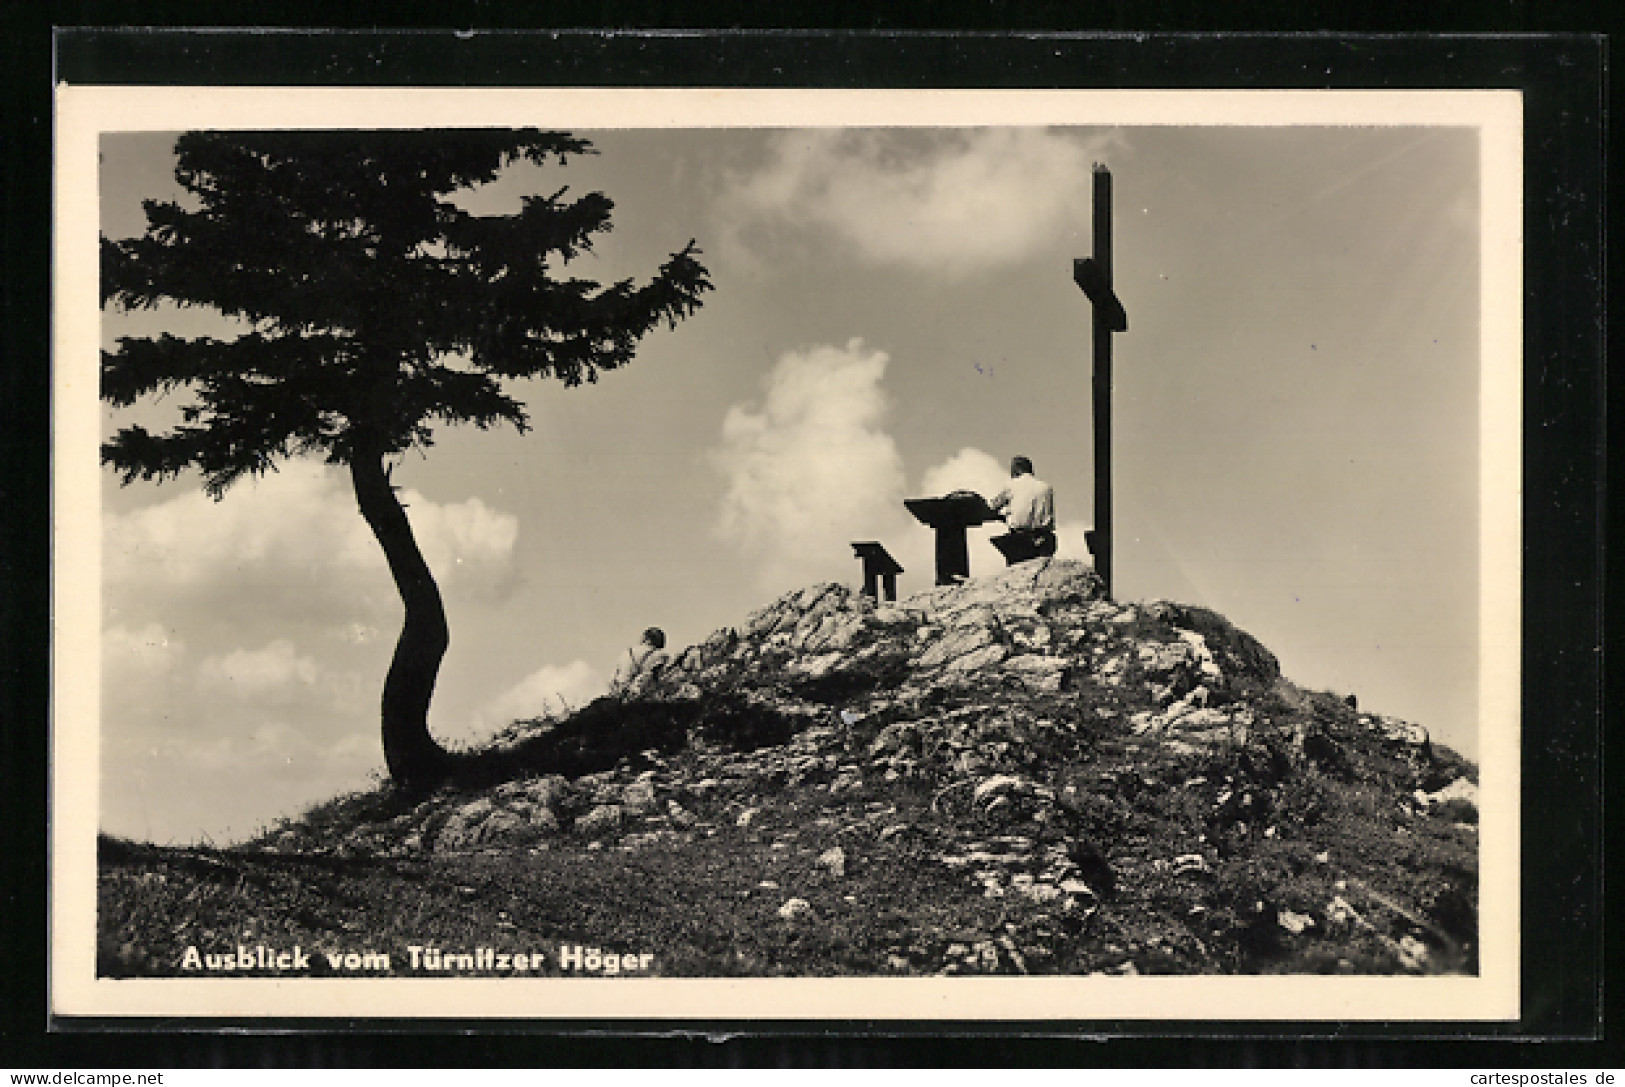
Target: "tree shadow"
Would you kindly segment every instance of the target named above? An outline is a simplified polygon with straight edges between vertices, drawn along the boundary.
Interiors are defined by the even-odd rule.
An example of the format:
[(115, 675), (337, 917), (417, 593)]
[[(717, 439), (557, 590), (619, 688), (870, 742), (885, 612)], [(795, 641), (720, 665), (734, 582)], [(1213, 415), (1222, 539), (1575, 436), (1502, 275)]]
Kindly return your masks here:
[(725, 750), (746, 751), (786, 742), (806, 722), (740, 697), (664, 701), (623, 699), (604, 695), (547, 730), (512, 745), (453, 754), (449, 782), (453, 787), (479, 789), (526, 777), (551, 774), (575, 778), (628, 765), (649, 764), (651, 755), (666, 759), (680, 752), (696, 739)]

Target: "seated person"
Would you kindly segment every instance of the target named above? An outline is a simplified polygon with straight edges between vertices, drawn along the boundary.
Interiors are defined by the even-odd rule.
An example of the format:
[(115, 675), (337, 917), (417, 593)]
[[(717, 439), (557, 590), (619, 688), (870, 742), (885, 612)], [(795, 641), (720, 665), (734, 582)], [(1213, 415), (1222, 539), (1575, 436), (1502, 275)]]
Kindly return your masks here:
[(639, 678), (656, 670), (665, 663), (666, 658), (662, 651), (667, 643), (663, 631), (656, 627), (650, 627), (643, 632), (638, 645), (628, 650), (628, 659), (621, 663), (610, 685), (610, 693), (620, 695), (629, 694)]
[(990, 501), (990, 507), (1004, 518), (1010, 530), (1010, 538), (1002, 545), (1008, 564), (1039, 557), (1054, 556), (1056, 547), (1053, 487), (1033, 475), (1033, 465), (1027, 457), (1018, 455), (1011, 460), (1011, 483)]

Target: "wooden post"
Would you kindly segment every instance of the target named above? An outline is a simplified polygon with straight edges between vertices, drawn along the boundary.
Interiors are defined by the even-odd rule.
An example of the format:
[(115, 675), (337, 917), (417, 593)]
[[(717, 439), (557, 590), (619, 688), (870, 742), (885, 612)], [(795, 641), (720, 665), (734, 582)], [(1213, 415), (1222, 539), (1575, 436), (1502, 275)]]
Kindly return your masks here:
[(966, 526), (961, 524), (945, 523), (937, 527), (935, 543), (936, 585), (956, 584), (969, 578), (969, 559)]
[(981, 496), (973, 492), (957, 491), (946, 496), (931, 498), (905, 499), (904, 505), (916, 519), (935, 531), (936, 585), (953, 585), (969, 578), (969, 559), (966, 529), (998, 518)]
[(1112, 245), (1111, 176), (1106, 166), (1096, 163), (1093, 174), (1093, 257), (1074, 261), (1074, 280), (1093, 303), (1092, 340), (1093, 370), (1092, 384), (1095, 485), (1095, 527), (1088, 535), (1088, 543), (1107, 596), (1112, 597), (1113, 575), (1113, 530), (1111, 476), (1111, 445), (1112, 333), (1127, 330), (1126, 314), (1112, 287)]
[[(1099, 306), (1095, 306), (1093, 316), (1093, 390), (1095, 483), (1095, 528), (1101, 545), (1097, 565), (1108, 599), (1112, 596), (1114, 550), (1111, 481), (1111, 447), (1112, 333)], [(1093, 246), (1095, 259), (1102, 269), (1105, 287), (1108, 292), (1112, 289), (1111, 176), (1105, 168), (1097, 168), (1093, 175)]]

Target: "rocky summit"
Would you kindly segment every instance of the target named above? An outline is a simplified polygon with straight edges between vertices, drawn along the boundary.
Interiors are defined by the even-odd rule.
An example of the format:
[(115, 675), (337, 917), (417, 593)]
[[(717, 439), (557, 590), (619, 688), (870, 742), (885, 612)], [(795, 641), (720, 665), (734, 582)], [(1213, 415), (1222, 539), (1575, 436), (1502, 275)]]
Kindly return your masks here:
[[(1414, 724), (1355, 709), (1350, 699), (1295, 687), (1263, 644), (1210, 610), (1168, 602), (1114, 603), (1083, 563), (1043, 558), (887, 604), (835, 583), (796, 590), (695, 646), (654, 656), (614, 693), (568, 716), (519, 721), (483, 749), (462, 753), (454, 781), (426, 799), (384, 789), (339, 799), (235, 849), (176, 851), (103, 840), (102, 972), (174, 973), (186, 949), (248, 927), (317, 948), (350, 944), (359, 925), (375, 944), (397, 942), (394, 973), (412, 973), (408, 948), (467, 941), (640, 954), (645, 973), (674, 975), (1299, 972), (1384, 973), (1474, 972), (1477, 967), (1476, 770)], [(264, 904), (233, 920), (229, 906), (168, 916), (183, 892), (196, 904), (213, 865), (253, 874)], [(568, 973), (574, 960), (555, 960), (541, 972)]]

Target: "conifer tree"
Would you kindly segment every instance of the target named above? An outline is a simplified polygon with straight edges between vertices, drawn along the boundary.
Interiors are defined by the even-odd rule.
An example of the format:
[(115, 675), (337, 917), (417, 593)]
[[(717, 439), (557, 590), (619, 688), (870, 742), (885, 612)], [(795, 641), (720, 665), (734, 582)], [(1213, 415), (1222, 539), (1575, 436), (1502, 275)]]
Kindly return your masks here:
[(101, 241), (102, 305), (148, 309), (164, 301), (212, 310), (241, 322), (246, 330), (234, 338), (125, 337), (102, 358), (101, 397), (119, 408), (181, 388), (193, 393), (172, 430), (155, 434), (139, 424), (122, 428), (102, 447), (101, 458), (127, 484), (137, 479), (163, 481), (195, 467), (208, 494), (217, 499), (243, 476), (260, 476), (283, 458), (311, 454), (348, 469), (360, 512), (380, 544), (404, 605), (404, 623), (382, 691), (382, 740), (389, 775), (411, 791), (432, 787), (448, 773), (449, 757), (427, 729), (427, 713), (449, 632), (440, 593), (390, 481), (390, 458), (432, 445), (436, 424), (510, 425), (525, 433), (528, 413), (510, 391), (511, 379), (554, 377), (571, 387), (628, 363), (645, 333), (694, 313), (710, 283), (692, 240), (645, 282), (600, 283), (563, 274), (564, 266), (611, 227), (612, 203), (603, 193), (531, 195), (515, 215), (474, 215), (459, 207), (454, 194), (493, 180), (514, 161), (564, 165), (569, 156), (593, 153), (587, 141), (554, 131), (481, 129), (368, 132), (191, 132), (177, 139), (175, 176), (196, 207), (146, 200), (147, 228), (140, 238)]

